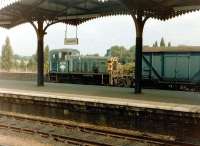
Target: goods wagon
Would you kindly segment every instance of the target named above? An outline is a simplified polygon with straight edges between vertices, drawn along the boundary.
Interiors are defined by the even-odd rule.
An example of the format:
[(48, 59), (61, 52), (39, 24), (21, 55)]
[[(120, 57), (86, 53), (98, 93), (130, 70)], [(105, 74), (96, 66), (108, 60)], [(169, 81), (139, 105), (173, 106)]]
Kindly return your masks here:
[(145, 48), (143, 51), (143, 65), (142, 69), (143, 79), (145, 85), (150, 85), (164, 87), (168, 86), (167, 87), (179, 89), (198, 87), (200, 84), (200, 47), (176, 47), (172, 48)]

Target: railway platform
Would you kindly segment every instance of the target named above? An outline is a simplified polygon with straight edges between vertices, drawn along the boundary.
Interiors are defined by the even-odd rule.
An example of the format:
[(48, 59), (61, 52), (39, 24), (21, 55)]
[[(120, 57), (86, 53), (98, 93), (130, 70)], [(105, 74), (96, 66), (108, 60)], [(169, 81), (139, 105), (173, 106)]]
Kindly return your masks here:
[(157, 108), (165, 110), (171, 110), (187, 112), (200, 113), (200, 94), (197, 92), (171, 91), (166, 90), (148, 89), (144, 89), (143, 94), (134, 94), (134, 88), (122, 88), (118, 87), (100, 86), (88, 85), (68, 84), (50, 83), (46, 83), (44, 87), (37, 87), (34, 81), (30, 81), (8, 80), (4, 80), (0, 79), (0, 93), (4, 93), (30, 95), (41, 97), (45, 97), (48, 99), (66, 99), (78, 101), (83, 101), (102, 103), (109, 104), (122, 105), (142, 107), (151, 108)]
[(141, 95), (134, 94), (134, 90), (131, 88), (124, 88), (86, 85), (64, 84), (46, 83), (45, 87), (37, 87), (33, 81), (0, 80), (0, 110), (4, 111), (13, 112), (38, 116), (55, 118), (58, 119), (63, 119), (87, 123), (104, 126), (141, 131), (145, 133), (153, 133), (172, 136), (181, 141), (200, 145), (200, 97), (199, 93), (195, 92), (168, 91), (160, 90), (145, 89)]

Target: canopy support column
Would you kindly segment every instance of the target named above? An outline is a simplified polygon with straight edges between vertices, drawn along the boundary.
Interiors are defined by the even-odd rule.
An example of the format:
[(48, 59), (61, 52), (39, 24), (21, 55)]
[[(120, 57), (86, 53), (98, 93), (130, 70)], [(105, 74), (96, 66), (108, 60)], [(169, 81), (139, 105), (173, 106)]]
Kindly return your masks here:
[(46, 28), (44, 28), (44, 21), (42, 20), (38, 20), (37, 22), (37, 26), (32, 22), (30, 22), (34, 28), (37, 34), (37, 86), (44, 86), (44, 36), (46, 33)]
[(142, 57), (143, 41), (143, 33), (144, 25), (146, 21), (149, 18), (147, 17), (143, 17), (142, 13), (138, 13), (136, 14), (132, 14), (133, 19), (135, 24), (136, 32), (136, 42), (135, 59), (135, 94), (140, 94), (142, 91)]
[(37, 66), (37, 85), (40, 86), (44, 86), (44, 37), (45, 33), (43, 29), (43, 23), (45, 22), (41, 21), (36, 22), (38, 23), (38, 36), (37, 34), (38, 38), (37, 37), (38, 41), (37, 54), (37, 63), (38, 61)]

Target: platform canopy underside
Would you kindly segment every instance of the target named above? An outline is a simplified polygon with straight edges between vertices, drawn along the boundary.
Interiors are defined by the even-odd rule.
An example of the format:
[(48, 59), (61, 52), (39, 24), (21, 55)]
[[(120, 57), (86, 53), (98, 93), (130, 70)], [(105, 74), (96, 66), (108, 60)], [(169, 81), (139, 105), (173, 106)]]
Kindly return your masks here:
[(15, 2), (0, 9), (0, 26), (7, 28), (10, 28), (26, 22), (42, 20), (56, 22), (54, 23), (60, 22), (69, 23), (67, 24), (77, 25), (89, 20), (100, 17), (115, 15), (124, 15), (137, 14), (139, 13), (145, 16), (162, 20), (166, 20), (189, 12), (195, 11), (200, 9), (200, 0), (106, 0), (103, 2), (99, 0), (20, 0)]

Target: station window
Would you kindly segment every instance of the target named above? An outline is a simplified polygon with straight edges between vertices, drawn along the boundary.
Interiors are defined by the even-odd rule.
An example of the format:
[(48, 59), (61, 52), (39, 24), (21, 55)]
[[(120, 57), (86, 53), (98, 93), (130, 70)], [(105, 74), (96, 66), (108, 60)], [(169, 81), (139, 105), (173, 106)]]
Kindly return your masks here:
[(62, 52), (61, 55), (60, 59), (63, 60), (61, 61), (67, 60), (67, 52)]
[(52, 56), (54, 60), (56, 58), (56, 54), (54, 54)]
[(59, 59), (61, 59), (62, 55), (62, 52), (58, 52), (60, 53), (57, 55), (59, 55)]
[(66, 54), (65, 56), (65, 60), (69, 59), (68, 58)]

